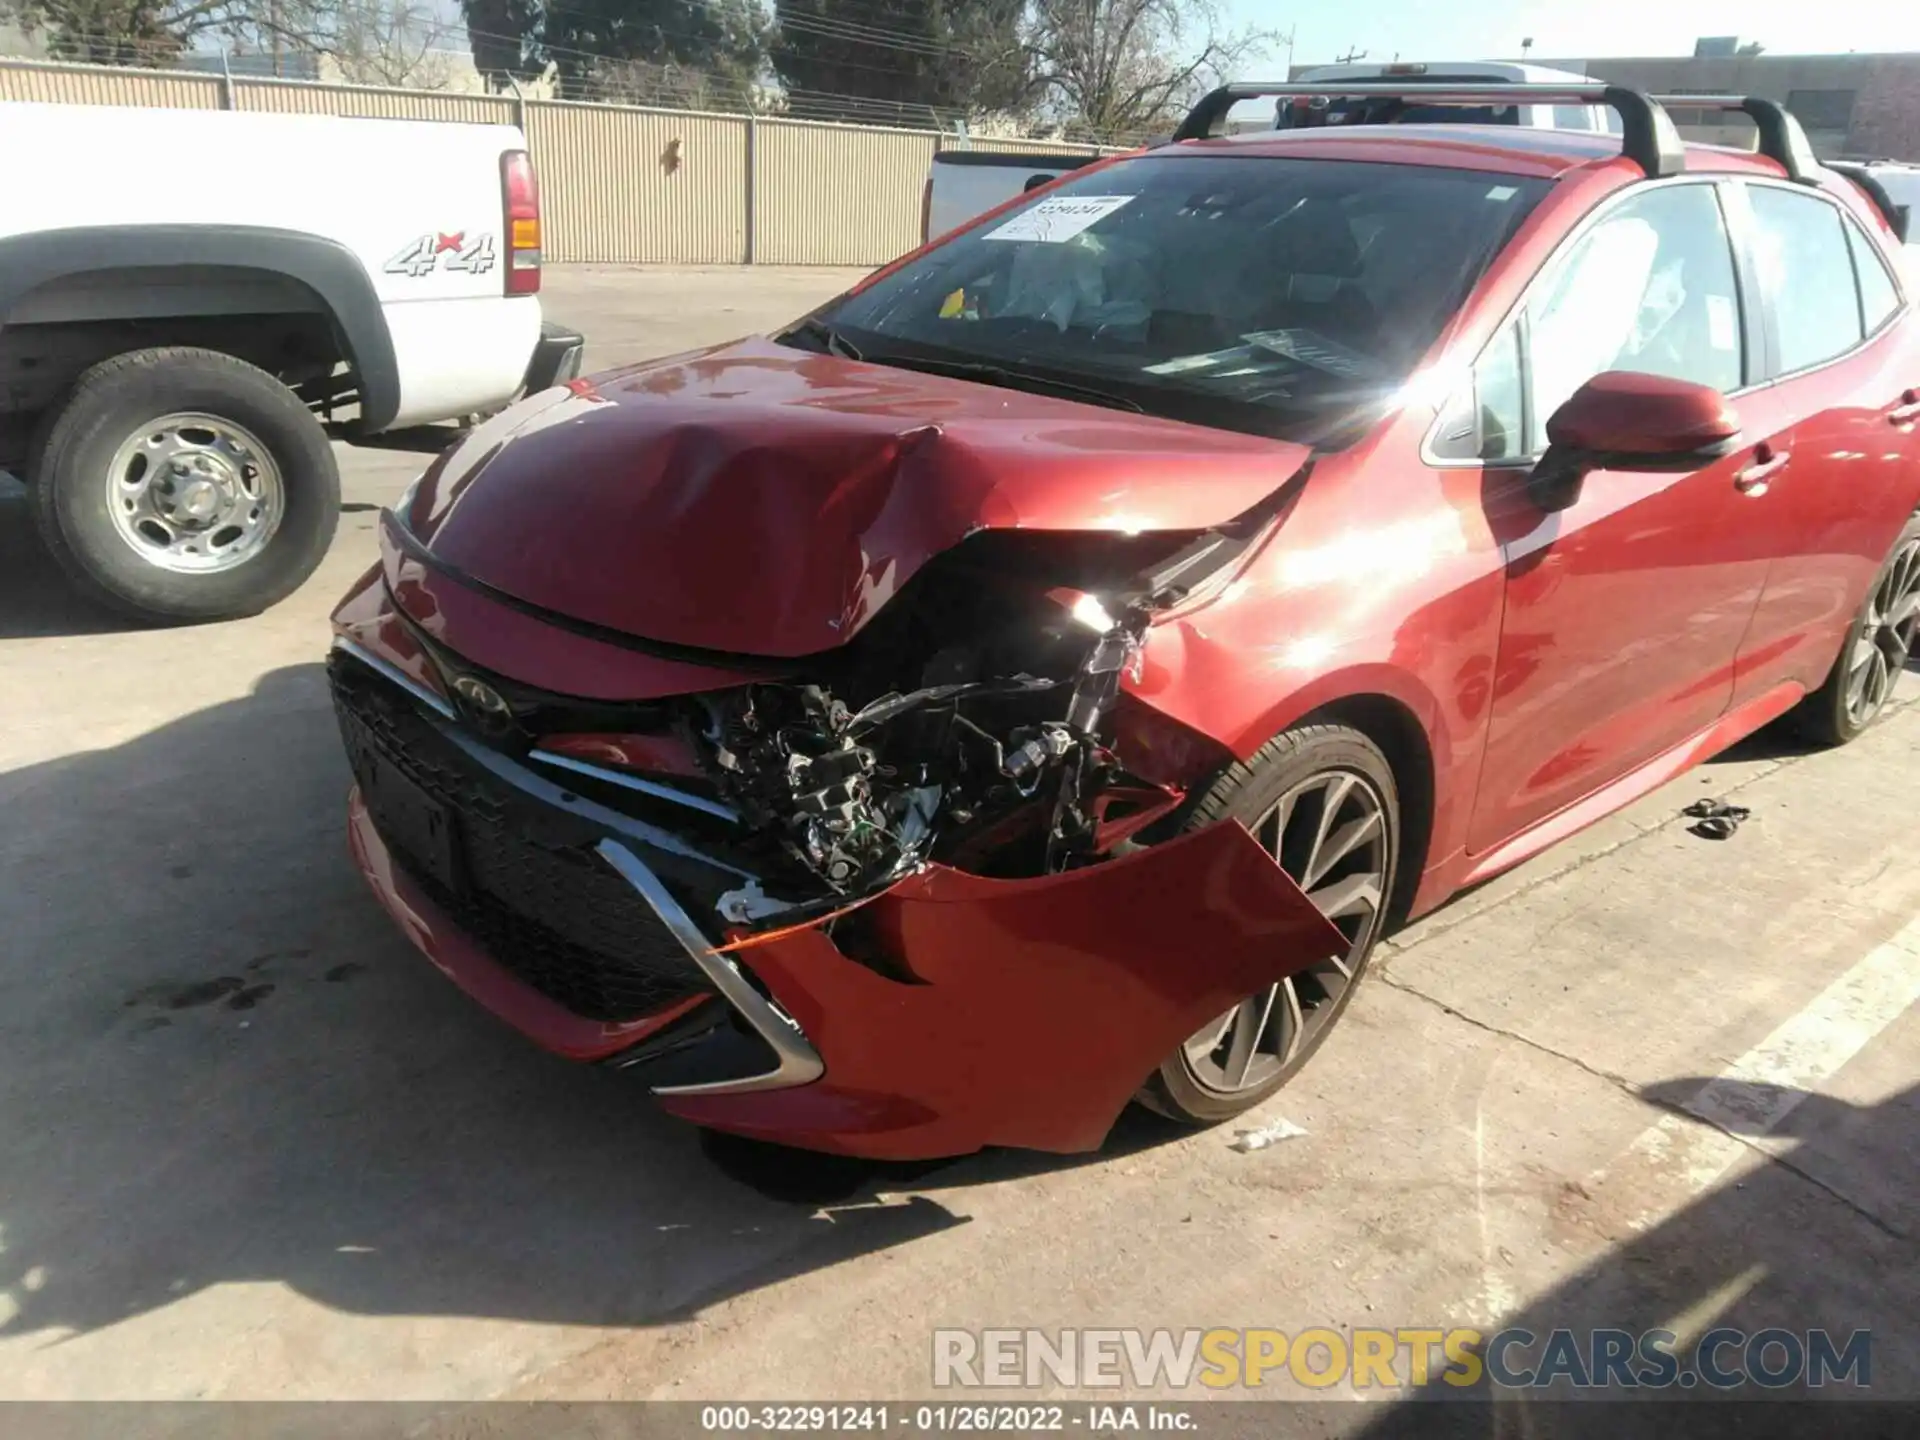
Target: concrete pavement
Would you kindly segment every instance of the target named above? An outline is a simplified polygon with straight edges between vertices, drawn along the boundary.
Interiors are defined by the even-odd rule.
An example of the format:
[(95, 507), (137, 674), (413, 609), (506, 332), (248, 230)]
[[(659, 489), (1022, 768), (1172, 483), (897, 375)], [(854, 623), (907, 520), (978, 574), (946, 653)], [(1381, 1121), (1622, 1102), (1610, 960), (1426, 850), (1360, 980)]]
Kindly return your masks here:
[[(456, 993), (395, 935), (346, 863), (340, 809), (347, 781), (320, 671), (328, 606), (373, 556), (372, 515), (418, 471), (418, 457), (346, 451), (343, 533), (315, 581), (265, 617), (191, 631), (131, 632), (67, 595), (33, 545), (17, 498), (0, 508), (0, 1398), (910, 1397), (928, 1393), (933, 1327), (1487, 1325), (1714, 1323), (1876, 1330), (1874, 1391), (1920, 1397), (1920, 1021), (1909, 1001), (1920, 976), (1920, 709), (1903, 709), (1847, 751), (1809, 755), (1766, 735), (1401, 934), (1314, 1066), (1246, 1123), (1195, 1135), (1134, 1115), (1096, 1160), (992, 1154), (939, 1166), (870, 1168), (710, 1143), (659, 1114), (632, 1082), (539, 1055)], [(550, 272), (549, 310), (588, 332), (596, 366), (694, 346), (790, 317), (849, 282), (850, 271)], [(1732, 793), (1754, 814), (1728, 842), (1691, 837), (1676, 812), (1695, 795)], [(1308, 1133), (1248, 1155), (1228, 1147), (1234, 1129), (1285, 1117)]]

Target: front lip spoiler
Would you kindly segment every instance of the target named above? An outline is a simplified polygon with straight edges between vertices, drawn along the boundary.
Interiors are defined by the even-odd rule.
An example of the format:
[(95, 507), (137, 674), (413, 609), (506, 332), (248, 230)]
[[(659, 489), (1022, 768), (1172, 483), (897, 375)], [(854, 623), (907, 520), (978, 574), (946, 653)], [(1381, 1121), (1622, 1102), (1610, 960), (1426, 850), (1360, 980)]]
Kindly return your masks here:
[(716, 952), (690, 917), (644, 863), (628, 848), (609, 838), (598, 846), (599, 855), (633, 886), (725, 999), (777, 1057), (775, 1069), (756, 1076), (651, 1088), (656, 1095), (728, 1095), (801, 1086), (813, 1082), (825, 1072), (823, 1063), (798, 1026), (757, 992), (729, 957)]

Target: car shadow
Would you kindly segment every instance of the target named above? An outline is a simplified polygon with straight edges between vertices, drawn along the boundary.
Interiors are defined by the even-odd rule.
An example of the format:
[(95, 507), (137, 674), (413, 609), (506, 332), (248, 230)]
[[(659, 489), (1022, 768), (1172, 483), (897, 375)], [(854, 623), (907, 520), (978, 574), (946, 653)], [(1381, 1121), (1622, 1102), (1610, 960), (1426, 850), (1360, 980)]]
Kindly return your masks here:
[[(91, 599), (74, 586), (45, 549), (36, 532), (27, 491), (16, 481), (0, 470), (0, 640), (73, 637), (87, 635), (129, 633), (150, 628)], [(369, 502), (345, 502), (340, 507), (343, 516), (378, 513), (383, 506)]]
[(1785, 718), (1771, 723), (1703, 762), (1706, 767), (1763, 761), (1794, 759), (1817, 753), (1825, 747), (1808, 740)]
[(0, 471), (0, 640), (38, 638), (122, 632), (139, 628), (135, 623), (110, 611), (79, 594), (47, 552), (37, 536), (26, 490), (10, 477)]
[[(532, 1048), (456, 991), (409, 947), (372, 900), (346, 855), (342, 812), (349, 781), (319, 664), (272, 671), (245, 697), (200, 711), (121, 745), (0, 774), (0, 953), (0, 1146), (0, 1335), (85, 1333), (229, 1282), (278, 1282), (326, 1306), (362, 1315), (464, 1315), (590, 1326), (641, 1326), (684, 1318), (717, 1299), (967, 1223), (946, 1204), (894, 1193), (937, 1174), (941, 1187), (1003, 1181), (1077, 1161), (995, 1152), (937, 1165), (862, 1164), (703, 1135), (661, 1113), (633, 1077), (563, 1062)], [(1136, 1115), (1114, 1137), (1119, 1152), (1161, 1143), (1184, 1132)]]
[[(1911, 1343), (1920, 1321), (1920, 1268), (1912, 1263), (1920, 1222), (1920, 1085), (1872, 1104), (1856, 1105), (1831, 1096), (1764, 1087), (1766, 1104), (1797, 1095), (1797, 1105), (1768, 1136), (1779, 1157), (1738, 1178), (1724, 1177), (1700, 1197), (1653, 1226), (1641, 1227), (1624, 1197), (1568, 1186), (1554, 1217), (1565, 1231), (1611, 1242), (1595, 1262), (1486, 1327), (1476, 1354), (1482, 1362), (1499, 1331), (1523, 1330), (1535, 1338), (1500, 1347), (1506, 1374), (1521, 1379), (1541, 1365), (1554, 1331), (1572, 1331), (1573, 1377), (1612, 1381), (1579, 1397), (1568, 1380), (1547, 1391), (1495, 1386), (1485, 1373), (1435, 1377), (1397, 1404), (1383, 1406), (1357, 1434), (1368, 1437), (1447, 1435), (1553, 1440), (1557, 1437), (1801, 1435), (1883, 1437), (1909, 1433), (1920, 1392), (1920, 1355)], [(1855, 1331), (1868, 1331), (1865, 1372), (1831, 1374), (1816, 1388), (1800, 1379), (1773, 1389), (1749, 1383), (1721, 1389), (1697, 1379), (1631, 1388), (1592, 1366), (1594, 1330), (1669, 1330), (1678, 1338), (1668, 1346), (1689, 1363), (1701, 1338), (1719, 1326), (1751, 1336), (1772, 1328), (1797, 1333), (1804, 1357), (1811, 1353), (1808, 1332), (1824, 1330), (1842, 1362)], [(1647, 1087), (1646, 1099), (1682, 1110), (1708, 1080), (1688, 1077)], [(1737, 1374), (1747, 1362), (1745, 1345), (1737, 1342), (1714, 1353), (1723, 1373)], [(1715, 1399), (1831, 1401), (1821, 1405), (1698, 1404)], [(1783, 1376), (1790, 1352), (1781, 1344), (1764, 1359)], [(1636, 1352), (1629, 1371), (1650, 1375)]]

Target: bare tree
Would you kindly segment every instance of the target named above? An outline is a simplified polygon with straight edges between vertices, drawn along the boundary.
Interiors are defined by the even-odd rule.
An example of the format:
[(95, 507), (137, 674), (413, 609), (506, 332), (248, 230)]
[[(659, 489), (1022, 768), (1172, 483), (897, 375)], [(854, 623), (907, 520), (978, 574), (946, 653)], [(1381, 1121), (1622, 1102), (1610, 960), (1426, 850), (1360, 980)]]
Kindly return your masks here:
[(335, 0), (311, 0), (294, 22), (305, 32), (294, 37), (317, 53), (331, 57), (348, 83), (441, 90), (451, 84), (464, 35), (438, 18), (432, 5), (422, 0), (352, 0), (344, 5)]
[(1044, 0), (1034, 0), (1029, 19), (1028, 43), (1044, 105), (1071, 129), (1083, 130), (1098, 140), (1125, 141), (1171, 127), (1199, 94), (1232, 69), (1284, 40), (1280, 32), (1249, 29), (1224, 33), (1212, 0)]
[(15, 22), (24, 34), (42, 39), (53, 58), (107, 64), (164, 67), (202, 34), (224, 28), (232, 15), (230, 0), (0, 0), (0, 18)]

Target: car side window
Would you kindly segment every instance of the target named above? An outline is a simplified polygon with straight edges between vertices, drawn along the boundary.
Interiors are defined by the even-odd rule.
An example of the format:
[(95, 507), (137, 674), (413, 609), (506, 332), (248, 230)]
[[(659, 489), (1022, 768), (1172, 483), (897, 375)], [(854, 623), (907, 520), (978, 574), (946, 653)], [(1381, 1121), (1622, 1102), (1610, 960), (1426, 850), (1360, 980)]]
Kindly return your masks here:
[(1774, 315), (1779, 349), (1777, 372), (1789, 374), (1831, 360), (1862, 342), (1864, 331), (1845, 221), (1838, 207), (1816, 196), (1773, 186), (1753, 185), (1748, 187), (1755, 219), (1756, 250), (1762, 290)]
[[(1545, 421), (1584, 381), (1609, 370), (1631, 370), (1689, 380), (1728, 392), (1744, 384), (1745, 364), (1739, 290), (1727, 227), (1714, 187), (1704, 183), (1650, 188), (1607, 211), (1555, 257), (1523, 309), (1475, 366), (1472, 402), (1457, 399), (1449, 406), (1433, 447), (1437, 458), (1521, 462), (1545, 449)], [(1473, 452), (1463, 454), (1462, 415), (1477, 415)]]
[(1525, 418), (1520, 325), (1508, 325), (1480, 356), (1470, 379), (1443, 412), (1432, 445), (1432, 453), (1442, 460), (1498, 460), (1519, 455), (1525, 450), (1524, 422)]
[(1899, 292), (1878, 249), (1856, 223), (1848, 222), (1845, 227), (1852, 254), (1860, 298), (1861, 318), (1865, 334), (1872, 336), (1900, 306)]

